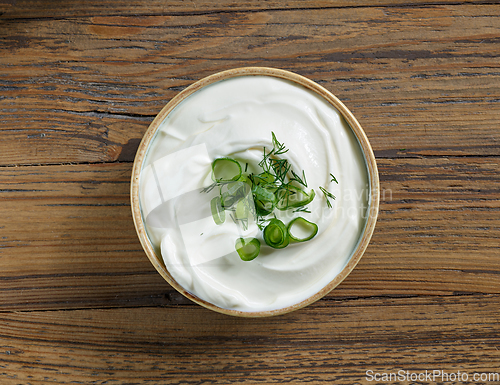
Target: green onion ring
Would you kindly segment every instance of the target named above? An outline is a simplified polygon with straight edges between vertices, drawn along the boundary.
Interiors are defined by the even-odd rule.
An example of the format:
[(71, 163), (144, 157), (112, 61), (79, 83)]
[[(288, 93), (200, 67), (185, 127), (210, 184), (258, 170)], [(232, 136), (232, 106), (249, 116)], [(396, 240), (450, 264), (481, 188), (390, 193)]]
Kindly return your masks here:
[(236, 219), (247, 219), (249, 218), (250, 210), (249, 202), (248, 201), (244, 199), (240, 199), (236, 204), (234, 214)]
[(254, 185), (252, 188), (252, 191), (256, 200), (274, 202), (275, 200), (275, 194), (267, 189), (258, 185)]
[[(242, 174), (242, 170), (241, 166), (237, 160), (225, 157), (221, 157), (223, 158), (218, 158), (213, 161), (212, 166), (212, 177), (215, 182), (227, 182), (236, 181), (240, 178)], [(232, 175), (225, 175), (223, 169), (229, 167), (229, 168), (234, 167), (235, 164), (238, 170)]]
[(270, 214), (274, 210), (275, 206), (276, 198), (274, 193), (265, 188), (258, 185), (253, 185), (252, 189), (254, 201), (257, 212), (261, 215), (265, 215)]
[(263, 234), (264, 239), (267, 244), (272, 247), (278, 249), (284, 248), (288, 245), (290, 240), (287, 229), (282, 221), (275, 218), (273, 218), (265, 228)]
[[(318, 226), (314, 223), (309, 221), (302, 217), (298, 217), (290, 221), (287, 227), (287, 231), (289, 236), (293, 241), (298, 242), (303, 242), (307, 241), (311, 239), (317, 234), (318, 230)], [(310, 229), (310, 231), (309, 235), (303, 238), (299, 238), (293, 235), (292, 232), (292, 228), (294, 225), (306, 227), (306, 228)]]
[(213, 197), (210, 203), (212, 216), (214, 221), (216, 225), (220, 225), (225, 222), (225, 210), (223, 209), (220, 196)]
[[(286, 210), (290, 208), (295, 208), (302, 207), (310, 203), (314, 198), (316, 194), (313, 188), (308, 194), (300, 188), (292, 185), (285, 187), (279, 195), (277, 205), (276, 205), (279, 210)], [(290, 198), (297, 194), (301, 194), (302, 196), (300, 200), (293, 200)]]
[(250, 187), (246, 183), (239, 181), (234, 181), (236, 182), (231, 182), (225, 185), (228, 190), (221, 193), (222, 206), (226, 209), (232, 208), (237, 202), (246, 196), (249, 191)]
[(257, 200), (254, 200), (256, 211), (258, 215), (264, 216), (270, 214), (274, 210), (275, 206), (274, 202)]
[(256, 185), (266, 184), (270, 184), (274, 182), (276, 178), (275, 177), (275, 176), (270, 173), (266, 171), (262, 173), (254, 176), (253, 178)]
[(243, 261), (250, 261), (254, 259), (259, 255), (260, 251), (260, 241), (255, 238), (238, 238), (235, 243), (235, 247), (238, 254)]

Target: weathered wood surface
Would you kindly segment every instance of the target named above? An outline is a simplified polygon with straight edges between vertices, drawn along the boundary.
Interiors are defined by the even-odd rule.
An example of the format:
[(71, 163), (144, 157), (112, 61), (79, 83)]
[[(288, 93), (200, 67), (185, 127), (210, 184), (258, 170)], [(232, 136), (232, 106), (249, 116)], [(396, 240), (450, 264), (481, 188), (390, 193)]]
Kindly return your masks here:
[(224, 384), (289, 383), (293, 384), (448, 383), (489, 383), (448, 381), (424, 382), (376, 382), (367, 380), (366, 372), (395, 373), (401, 370), (412, 373), (439, 370), (449, 374), (466, 373), (472, 381), (474, 374), (497, 373), (500, 360), (500, 345), (498, 319), (499, 296), (461, 296), (450, 298), (431, 297), (390, 299), (380, 298), (322, 301), (294, 313), (274, 318), (250, 320), (224, 316), (199, 307), (184, 307), (84, 310), (49, 312), (28, 312), (0, 314), (3, 344), (0, 348), (1, 383), (30, 384), (145, 384)]
[[(251, 0), (236, 2), (232, 0), (222, 0), (215, 2), (205, 0), (201, 1), (172, 0), (167, 2), (159, 0), (153, 0), (146, 2), (142, 0), (88, 0), (84, 2), (71, 0), (67, 1), (55, 0), (50, 2), (26, 0), (3, 0), (0, 4), (0, 16), (6, 19), (62, 18), (68, 17), (103, 16), (148, 16), (157, 14), (162, 15), (182, 16), (200, 14), (258, 11), (266, 10), (273, 11), (319, 9), (327, 10), (332, 9), (339, 9), (353, 7), (394, 7), (403, 8), (426, 7), (448, 5), (457, 5), (456, 0), (416, 0), (411, 2), (405, 0), (289, 0), (286, 4), (279, 0), (268, 0), (264, 2), (257, 0)], [(493, 5), (498, 4), (495, 0), (463, 0), (460, 5)]]
[(202, 14), (138, 16), (83, 16), (67, 18), (2, 18), (0, 26), (1, 49), (0, 62), (0, 118), (3, 122), (0, 161), (2, 165), (44, 163), (131, 161), (139, 140), (153, 117), (180, 89), (209, 74), (238, 66), (272, 66), (292, 70), (315, 80), (337, 95), (356, 115), (365, 129), (378, 156), (459, 155), (500, 155), (500, 137), (497, 124), (500, 116), (500, 75), (498, 54), (500, 15), (497, 5), (478, 4), (442, 5), (420, 7), (358, 7), (241, 12), (221, 12)]
[[(383, 372), (439, 370), (469, 373), (469, 383), (499, 383), (471, 380), (474, 373), (500, 373), (500, 59), (500, 6), (497, 1), (408, 1), (401, 0), (283, 1), (25, 1), (3, 0), (0, 5), (0, 384), (115, 384), (304, 383), (321, 384), (416, 383), (412, 381), (367, 381), (366, 371)], [(194, 305), (171, 289), (152, 267), (141, 248), (131, 221), (129, 194), (131, 164), (140, 139), (155, 115), (176, 93), (198, 79), (221, 70), (250, 65), (280, 67), (308, 76), (336, 94), (358, 118), (372, 143), (378, 161), (382, 191), (379, 221), (371, 243), (358, 266), (336, 290), (306, 309), (277, 318), (250, 320), (226, 317)]]
[[(129, 196), (130, 163), (18, 167), (0, 167), (0, 215), (3, 219), (0, 243), (0, 257), (3, 262), (0, 283), (0, 308), (20, 310), (95, 307), (166, 304), (178, 299), (155, 271), (140, 246), (132, 223)], [(500, 165), (494, 157), (477, 158), (379, 159), (382, 188), (380, 214), (375, 233), (366, 254), (352, 274), (330, 296), (335, 297), (392, 295), (451, 295), (457, 292), (500, 293), (499, 241), (500, 237)]]

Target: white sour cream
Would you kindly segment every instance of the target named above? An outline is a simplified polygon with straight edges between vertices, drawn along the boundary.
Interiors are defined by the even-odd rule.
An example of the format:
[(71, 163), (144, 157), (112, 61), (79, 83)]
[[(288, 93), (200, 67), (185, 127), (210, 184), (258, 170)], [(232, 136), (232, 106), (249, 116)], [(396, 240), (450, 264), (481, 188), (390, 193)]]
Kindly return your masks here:
[[(187, 97), (162, 122), (148, 150), (140, 180), (140, 203), (149, 238), (175, 280), (188, 291), (200, 298), (222, 308), (253, 312), (279, 309), (296, 304), (317, 293), (338, 275), (348, 262), (356, 247), (366, 224), (370, 191), (366, 162), (357, 139), (339, 112), (320, 96), (295, 83), (270, 76), (240, 76), (209, 85)], [(310, 213), (274, 212), (286, 223), (299, 215), (319, 226), (318, 234), (310, 241), (290, 245), (283, 249), (273, 249), (266, 245), (254, 223), (243, 235), (256, 237), (261, 240), (261, 253), (251, 262), (242, 261), (234, 249), (235, 240), (242, 232), (228, 219), (223, 227), (215, 225), (209, 207), (210, 193), (201, 193), (200, 189), (211, 184), (211, 164), (217, 157), (229, 157), (239, 160), (243, 166), (248, 162), (248, 171), (261, 172), (258, 163), (262, 160), (263, 148), (272, 149), (271, 132), (290, 150), (284, 155), (299, 174), (304, 169), (309, 189), (315, 189), (316, 197), (308, 206)], [(320, 185), (337, 197), (332, 208), (328, 208)], [(338, 184), (331, 182), (330, 172), (336, 177)]]

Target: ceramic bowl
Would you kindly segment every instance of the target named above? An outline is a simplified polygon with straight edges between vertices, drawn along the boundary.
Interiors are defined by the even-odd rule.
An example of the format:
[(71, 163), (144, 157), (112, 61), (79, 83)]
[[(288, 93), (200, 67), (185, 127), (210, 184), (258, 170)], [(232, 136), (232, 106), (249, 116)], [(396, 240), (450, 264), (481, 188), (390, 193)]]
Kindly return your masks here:
[[(160, 111), (147, 130), (139, 146), (134, 162), (131, 181), (131, 204), (134, 224), (139, 238), (146, 255), (160, 275), (175, 289), (193, 302), (212, 310), (229, 315), (247, 317), (259, 317), (283, 314), (299, 309), (320, 299), (341, 283), (355, 267), (360, 260), (368, 245), (375, 228), (379, 205), (379, 178), (374, 154), (367, 138), (361, 126), (353, 115), (340, 100), (327, 90), (313, 81), (298, 74), (274, 68), (258, 67), (246, 67), (233, 69), (214, 74), (196, 82), (179, 93)], [(206, 301), (183, 288), (173, 277), (164, 263), (162, 257), (155, 249), (148, 236), (140, 205), (140, 190), (139, 185), (141, 172), (149, 148), (161, 124), (173, 109), (189, 96), (214, 83), (236, 77), (253, 75), (267, 76), (281, 78), (302, 86), (311, 91), (321, 96), (341, 114), (350, 127), (355, 136), (364, 155), (369, 179), (369, 201), (368, 213), (365, 227), (355, 249), (347, 263), (340, 272), (322, 289), (303, 301), (280, 309), (251, 312), (227, 309)]]

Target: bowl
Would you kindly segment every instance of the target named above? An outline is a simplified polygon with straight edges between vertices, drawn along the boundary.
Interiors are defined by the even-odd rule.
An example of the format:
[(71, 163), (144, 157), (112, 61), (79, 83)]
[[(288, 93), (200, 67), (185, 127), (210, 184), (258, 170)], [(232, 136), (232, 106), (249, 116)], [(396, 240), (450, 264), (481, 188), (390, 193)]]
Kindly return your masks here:
[[(337, 97), (310, 79), (285, 70), (263, 67), (243, 67), (220, 72), (204, 78), (187, 87), (168, 102), (155, 118), (147, 130), (140, 144), (134, 161), (131, 180), (131, 205), (134, 224), (141, 244), (148, 258), (157, 271), (173, 288), (192, 301), (206, 308), (228, 315), (246, 317), (260, 317), (284, 314), (304, 307), (320, 299), (340, 284), (350, 273), (360, 260), (368, 245), (375, 228), (379, 205), (379, 178), (374, 154), (364, 131), (354, 116)], [(345, 182), (360, 187), (352, 195), (359, 194), (359, 203), (347, 203), (348, 189), (343, 190), (342, 181), (338, 182), (334, 174), (329, 175), (331, 187), (343, 199), (331, 210), (325, 209), (321, 199), (328, 203), (326, 195), (318, 200), (322, 206), (310, 215), (331, 216), (328, 222), (342, 221), (331, 235), (322, 235), (316, 250), (310, 246), (305, 253), (296, 248), (292, 259), (286, 265), (268, 250), (255, 268), (255, 278), (264, 288), (254, 298), (274, 298), (274, 282), (265, 283), (266, 274), (259, 276), (258, 269), (267, 273), (276, 269), (284, 285), (288, 285), (287, 281), (300, 280), (312, 270), (317, 274), (323, 270), (328, 270), (319, 278), (303, 278), (308, 288), (280, 300), (276, 299), (268, 305), (244, 308), (232, 304), (239, 302), (233, 294), (224, 293), (226, 281), (218, 287), (217, 274), (210, 278), (213, 282), (205, 287), (217, 287), (217, 294), (212, 296), (204, 289), (197, 292), (195, 283), (188, 289), (191, 277), (182, 275), (186, 270), (179, 270), (178, 265), (170, 259), (169, 250), (174, 250), (165, 245), (169, 236), (169, 225), (151, 224), (151, 212), (161, 206), (159, 202), (148, 208), (150, 198), (147, 181), (156, 181), (157, 188), (162, 190), (157, 178), (168, 179), (170, 173), (177, 172), (183, 163), (175, 163), (167, 156), (163, 157), (161, 143), (166, 143), (166, 147), (173, 148), (179, 143), (190, 141), (202, 134), (190, 135), (181, 129), (174, 134), (173, 127), (179, 120), (179, 114), (184, 114), (187, 123), (194, 117), (216, 133), (237, 130), (249, 135), (271, 120), (276, 127), (286, 123), (290, 128), (282, 129), (282, 133), (294, 132), (293, 140), (286, 138), (296, 149), (290, 156), (301, 151), (300, 139), (305, 137), (306, 141), (319, 135), (326, 135), (322, 141), (326, 143), (345, 140), (345, 136), (353, 138), (332, 150), (326, 144), (324, 153), (319, 151), (307, 153), (309, 158), (327, 159), (330, 166), (344, 163)], [(203, 115), (186, 106), (197, 106), (197, 100), (204, 101), (203, 107), (216, 103), (218, 113), (212, 117), (210, 108)], [(244, 128), (228, 128), (226, 123), (231, 120), (235, 109), (246, 117), (239, 122)], [(298, 128), (293, 127), (295, 112), (298, 120), (307, 115), (306, 121), (315, 121), (316, 131), (309, 133), (305, 124), (297, 123)], [(345, 132), (336, 133), (324, 111), (334, 117), (338, 114), (338, 119)], [(260, 107), (266, 119), (256, 118), (260, 127), (247, 126)], [(343, 151), (351, 151), (354, 155), (353, 167), (348, 160), (338, 158)], [(167, 159), (162, 163), (167, 171), (151, 170), (151, 165), (158, 164), (157, 159)], [(202, 153), (194, 145), (188, 159), (193, 159)], [(153, 200), (161, 199), (162, 207), (169, 201), (160, 191), (160, 199), (155, 194)], [(191, 238), (182, 238), (187, 251), (191, 244)], [(219, 102), (214, 95), (201, 97), (215, 91), (221, 92)], [(247, 272), (234, 271), (235, 276), (246, 278)], [(224, 110), (228, 104), (234, 109), (224, 115)], [(303, 272), (293, 267), (306, 263)], [(192, 178), (188, 178), (178, 186), (192, 183)], [(355, 181), (351, 183), (349, 173), (356, 173)], [(309, 104), (309, 99), (302, 101), (300, 95), (306, 95), (314, 105)], [(234, 105), (230, 94), (231, 90), (235, 92)], [(253, 84), (261, 84), (267, 87), (264, 93), (261, 87)], [(163, 220), (164, 214), (156, 216), (159, 221)], [(344, 247), (343, 239), (347, 239), (350, 243)], [(356, 206), (355, 215), (348, 211)], [(273, 120), (278, 111), (282, 116)], [(254, 270), (248, 270), (248, 276), (254, 274)], [(157, 235), (155, 226), (162, 229)], [(238, 104), (239, 97), (245, 102)], [(165, 150), (167, 155), (175, 152)], [(242, 90), (246, 83), (249, 88)], [(309, 263), (303, 262), (307, 256)], [(213, 298), (224, 298), (219, 301)]]

